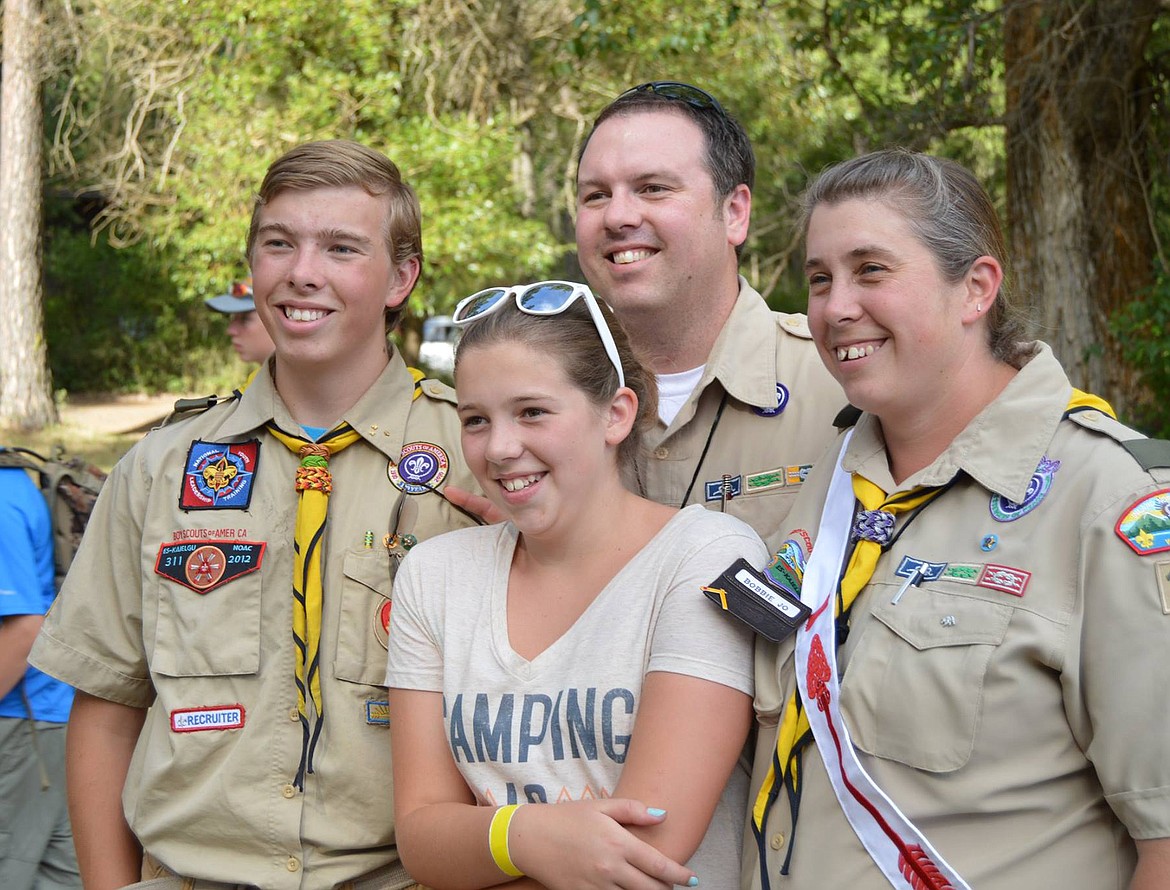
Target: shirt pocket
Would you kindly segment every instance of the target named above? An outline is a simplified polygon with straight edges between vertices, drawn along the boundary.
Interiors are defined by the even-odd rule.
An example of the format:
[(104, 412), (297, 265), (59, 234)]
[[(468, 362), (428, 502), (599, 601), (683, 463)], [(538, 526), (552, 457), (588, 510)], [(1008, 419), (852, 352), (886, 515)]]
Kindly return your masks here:
[(156, 642), (151, 661), (153, 671), (164, 676), (183, 677), (246, 675), (257, 673), (260, 665), (262, 572), (251, 572), (202, 593), (162, 578), (156, 578), (158, 619), (155, 637)]
[(963, 767), (971, 756), (983, 709), (985, 676), (995, 650), (1003, 641), (1013, 613), (1012, 606), (944, 592), (938, 583), (909, 590), (896, 606), (890, 602), (900, 584), (874, 584), (870, 590), (878, 604), (850, 661), (842, 687), (842, 706), (856, 746), (869, 754), (931, 772), (949, 772)]
[(334, 673), (338, 680), (370, 686), (384, 687), (387, 665), (387, 633), (393, 576), (399, 562), (383, 549), (352, 551), (345, 554)]

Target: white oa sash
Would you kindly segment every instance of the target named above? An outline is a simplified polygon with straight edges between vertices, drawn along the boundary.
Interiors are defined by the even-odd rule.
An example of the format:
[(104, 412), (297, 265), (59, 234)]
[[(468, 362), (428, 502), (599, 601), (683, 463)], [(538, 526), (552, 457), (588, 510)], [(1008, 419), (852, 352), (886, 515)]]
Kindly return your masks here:
[(860, 762), (840, 712), (840, 692), (836, 656), (834, 605), (837, 585), (853, 522), (854, 498), (850, 474), (843, 470), (841, 463), (853, 431), (845, 436), (830, 485), (813, 552), (806, 563), (801, 598), (813, 611), (808, 621), (797, 631), (795, 645), (797, 683), (814, 738), (836, 796), (852, 829), (890, 884), (898, 890), (971, 890), (967, 884), (932, 847), (925, 837), (873, 781)]

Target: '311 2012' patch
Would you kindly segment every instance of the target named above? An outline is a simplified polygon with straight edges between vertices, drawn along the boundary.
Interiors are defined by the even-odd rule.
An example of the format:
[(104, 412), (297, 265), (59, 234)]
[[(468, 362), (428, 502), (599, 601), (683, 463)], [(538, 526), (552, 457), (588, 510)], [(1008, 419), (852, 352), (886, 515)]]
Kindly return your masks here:
[(188, 543), (161, 544), (156, 562), (155, 572), (198, 593), (204, 594), (236, 578), (260, 569), (266, 544), (262, 542), (211, 540)]

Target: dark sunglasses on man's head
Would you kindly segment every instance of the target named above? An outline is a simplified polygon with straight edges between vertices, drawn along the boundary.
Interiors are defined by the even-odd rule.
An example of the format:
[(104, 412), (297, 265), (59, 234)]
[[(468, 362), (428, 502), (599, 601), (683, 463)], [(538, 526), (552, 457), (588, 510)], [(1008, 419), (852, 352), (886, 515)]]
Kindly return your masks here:
[(619, 95), (618, 99), (637, 93), (648, 92), (670, 99), (683, 102), (700, 109), (712, 109), (721, 114), (725, 114), (723, 108), (712, 95), (698, 87), (685, 83), (673, 81), (652, 81), (631, 88)]

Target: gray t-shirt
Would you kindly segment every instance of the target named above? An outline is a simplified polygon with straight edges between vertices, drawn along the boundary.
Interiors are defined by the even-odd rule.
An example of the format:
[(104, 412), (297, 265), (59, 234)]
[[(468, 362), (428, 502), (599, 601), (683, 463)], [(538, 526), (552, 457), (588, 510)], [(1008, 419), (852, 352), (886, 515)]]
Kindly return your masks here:
[[(396, 578), (389, 641), (387, 686), (443, 693), (449, 745), (455, 762), (478, 801), (490, 807), (519, 802), (555, 802), (612, 796), (626, 757), (645, 673), (662, 670), (702, 678), (751, 694), (753, 690), (751, 632), (709, 602), (700, 589), (741, 556), (758, 569), (767, 561), (767, 552), (756, 534), (743, 521), (695, 505), (677, 513), (601, 592), (567, 632), (531, 661), (519, 656), (509, 645), (506, 611), (508, 576), (518, 533), (510, 523), (457, 531), (417, 545), (403, 562)], [(745, 771), (736, 768), (691, 865), (707, 888), (736, 887), (747, 789)]]

